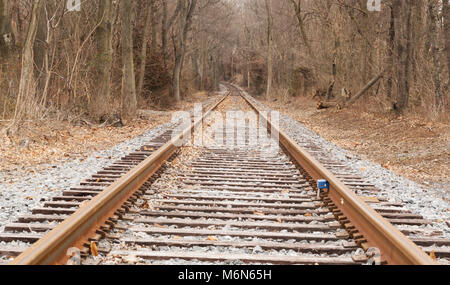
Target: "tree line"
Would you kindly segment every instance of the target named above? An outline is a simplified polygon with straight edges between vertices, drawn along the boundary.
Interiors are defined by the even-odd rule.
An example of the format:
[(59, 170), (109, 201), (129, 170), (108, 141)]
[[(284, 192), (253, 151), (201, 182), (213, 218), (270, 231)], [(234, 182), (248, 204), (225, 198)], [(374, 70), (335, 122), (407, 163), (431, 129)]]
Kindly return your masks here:
[[(448, 108), (450, 56), (449, 0), (382, 0), (381, 11), (368, 10), (367, 0), (149, 0), (126, 1), (122, 0), (0, 0), (0, 118), (11, 121), (11, 126), (25, 119), (37, 119), (49, 116), (63, 117), (73, 113), (86, 115), (96, 122), (107, 122), (112, 115), (118, 115), (125, 121), (133, 118), (143, 97), (172, 103), (182, 101), (188, 87), (198, 90), (218, 90), (220, 80), (230, 80), (244, 85), (254, 93), (270, 97), (280, 93), (286, 96), (316, 96), (326, 103), (350, 105), (357, 101), (372, 99), (381, 106), (401, 114), (413, 106), (420, 106), (437, 114), (444, 113)], [(81, 3), (79, 9), (70, 9), (76, 3)]]
[(239, 43), (241, 59), (238, 73), (243, 75), (242, 82), (256, 92), (267, 96), (280, 92), (289, 96), (302, 95), (311, 95), (319, 98), (324, 102), (338, 103), (347, 106), (357, 101), (368, 102), (375, 102), (380, 108), (402, 114), (413, 107), (419, 107), (436, 115), (444, 113), (448, 108), (450, 57), (450, 9), (448, 0), (381, 0), (380, 12), (369, 8), (368, 4), (374, 1), (360, 0), (247, 0), (242, 2)]
[(50, 113), (82, 112), (98, 122), (106, 121), (112, 114), (117, 113), (124, 121), (133, 118), (136, 114), (140, 97), (151, 96), (154, 89), (168, 89), (167, 100), (180, 101), (185, 90), (180, 89), (192, 80), (199, 89), (211, 89), (218, 86), (221, 40), (217, 39), (226, 34), (232, 2), (217, 0), (175, 0), (171, 1), (153, 0), (126, 1), (102, 0), (79, 1), (43, 0), (0, 0), (0, 76), (4, 120), (9, 106), (12, 125), (24, 119), (42, 118)]

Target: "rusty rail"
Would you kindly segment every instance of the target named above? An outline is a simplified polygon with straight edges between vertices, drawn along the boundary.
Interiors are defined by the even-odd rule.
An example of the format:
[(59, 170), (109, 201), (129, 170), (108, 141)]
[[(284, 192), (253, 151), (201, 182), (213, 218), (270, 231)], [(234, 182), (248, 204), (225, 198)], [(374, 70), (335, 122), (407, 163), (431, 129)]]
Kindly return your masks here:
[(58, 264), (64, 264), (70, 258), (66, 254), (68, 249), (73, 247), (80, 248), (92, 237), (96, 235), (97, 230), (107, 222), (110, 217), (114, 216), (116, 212), (161, 166), (178, 148), (179, 142), (200, 123), (222, 102), (227, 98), (228, 94), (221, 98), (211, 107), (192, 126), (187, 128), (140, 164), (79, 209), (67, 219), (51, 231), (16, 258), (11, 264), (14, 265), (35, 265)]
[(298, 162), (309, 174), (314, 180), (325, 179), (330, 183), (330, 190), (328, 196), (364, 237), (367, 241), (367, 246), (380, 249), (382, 259), (393, 265), (432, 265), (437, 264), (431, 258), (414, 243), (390, 223), (363, 201), (352, 191), (345, 185), (332, 173), (306, 151), (290, 138), (281, 130), (272, 124), (270, 118), (264, 115), (253, 102), (249, 99), (249, 95), (244, 93), (242, 89), (233, 85), (233, 87), (239, 90), (242, 97), (260, 114), (260, 118), (266, 121), (268, 126), (271, 130), (279, 133), (280, 143), (297, 163)]

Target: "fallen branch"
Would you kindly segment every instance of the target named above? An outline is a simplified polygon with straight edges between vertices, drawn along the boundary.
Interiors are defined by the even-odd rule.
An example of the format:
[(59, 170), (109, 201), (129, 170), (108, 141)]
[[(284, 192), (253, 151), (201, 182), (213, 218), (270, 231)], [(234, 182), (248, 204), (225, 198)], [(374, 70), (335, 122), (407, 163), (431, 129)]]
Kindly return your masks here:
[(363, 87), (363, 89), (359, 91), (356, 95), (346, 102), (345, 103), (346, 106), (353, 104), (355, 102), (361, 97), (374, 85), (380, 80), (383, 76), (384, 71), (382, 72), (371, 80), (367, 85)]
[[(341, 108), (345, 106), (349, 106), (355, 102), (361, 97), (373, 86), (383, 77), (384, 71), (375, 77), (366, 85), (353, 97), (347, 101), (346, 102), (344, 98), (342, 98), (334, 102), (325, 102), (319, 101), (317, 105), (317, 109), (325, 109), (335, 107)], [(316, 97), (317, 93), (316, 95), (312, 98)]]

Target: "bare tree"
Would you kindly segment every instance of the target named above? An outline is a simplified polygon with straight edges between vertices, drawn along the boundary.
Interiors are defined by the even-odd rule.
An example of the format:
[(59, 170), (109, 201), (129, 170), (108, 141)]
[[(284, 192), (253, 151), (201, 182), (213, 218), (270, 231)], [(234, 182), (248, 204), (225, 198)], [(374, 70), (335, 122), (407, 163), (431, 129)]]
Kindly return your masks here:
[(98, 12), (99, 25), (98, 25), (95, 36), (97, 45), (96, 73), (98, 77), (96, 83), (98, 87), (98, 91), (91, 99), (89, 106), (91, 116), (96, 120), (107, 120), (104, 116), (108, 114), (108, 104), (111, 94), (111, 73), (113, 57), (112, 36), (112, 26), (113, 4), (113, 0), (100, 0)]
[(121, 1), (121, 15), (122, 27), (121, 31), (122, 45), (122, 59), (123, 65), (122, 88), (122, 117), (126, 120), (134, 117), (137, 111), (137, 104), (135, 80), (133, 52), (133, 40), (132, 17), (132, 5), (131, 1)]
[(0, 58), (6, 55), (10, 49), (14, 44), (14, 35), (12, 31), (11, 22), (11, 9), (10, 0), (0, 0)]
[(303, 42), (307, 49), (308, 54), (312, 56), (314, 55), (311, 49), (308, 37), (307, 36), (304, 21), (304, 17), (302, 14), (302, 0), (296, 0), (299, 1), (294, 0), (290, 0), (294, 8), (296, 17), (298, 22), (298, 25), (300, 30), (300, 34), (302, 38)]
[(267, 65), (268, 73), (267, 80), (266, 99), (270, 98), (270, 94), (272, 86), (273, 76), (273, 69), (272, 56), (273, 50), (272, 52), (273, 46), (273, 25), (272, 4), (272, 0), (265, 0), (267, 17), (267, 36), (268, 50)]
[(166, 55), (167, 41), (167, 35), (168, 23), (167, 25), (168, 17), (168, 10), (167, 3), (166, 1), (162, 1), (162, 15), (161, 34), (161, 40), (162, 50), (164, 62), (166, 65), (166, 61), (167, 53)]
[[(137, 93), (140, 97), (142, 94), (144, 82), (147, 59), (148, 42), (150, 38), (150, 35), (155, 29), (152, 24), (154, 17), (154, 0), (152, 0), (147, 2), (147, 13), (144, 27), (144, 31), (140, 56), (140, 61), (141, 61), (139, 73), (138, 78), (138, 84)], [(152, 37), (152, 44), (156, 41), (156, 37)], [(152, 49), (156, 47), (152, 46)]]
[(394, 76), (393, 69), (394, 71), (394, 60), (395, 38), (395, 21), (396, 21), (394, 12), (394, 8), (392, 5), (390, 8), (390, 13), (389, 30), (387, 40), (387, 54), (386, 61), (387, 77), (386, 95), (388, 99), (388, 100), (392, 100), (393, 94), (392, 96), (392, 92)]
[(442, 111), (443, 107), (443, 97), (441, 75), (442, 71), (440, 57), (440, 46), (438, 26), (439, 26), (439, 21), (437, 20), (438, 8), (438, 0), (428, 0), (428, 15), (430, 23), (430, 28), (429, 32), (432, 40), (431, 41), (433, 64), (433, 75), (435, 90), (434, 103), (435, 101), (435, 109), (438, 113)]
[(179, 20), (179, 33), (177, 43), (176, 51), (172, 85), (173, 95), (176, 101), (181, 101), (180, 88), (180, 78), (182, 69), (182, 65), (184, 60), (186, 48), (186, 41), (189, 30), (192, 24), (192, 20), (197, 3), (197, 0), (191, 0), (187, 1), (180, 1), (181, 13), (180, 11), (181, 16)]
[(448, 76), (447, 79), (447, 89), (450, 89), (450, 5), (449, 1), (443, 1), (443, 10), (444, 26), (444, 30), (443, 35), (445, 39), (445, 46), (447, 61)]
[(156, 51), (157, 47), (157, 10), (158, 12), (156, 0), (150, 0), (151, 12), (150, 10), (151, 16), (151, 21), (150, 25), (152, 38), (152, 50), (155, 51)]
[(164, 60), (165, 64), (166, 63), (167, 55), (167, 44), (168, 32), (178, 17), (182, 8), (183, 1), (178, 0), (175, 10), (170, 18), (169, 17), (168, 5), (167, 1), (162, 1), (163, 8), (162, 11), (163, 14), (162, 19), (162, 26), (161, 35), (162, 49)]
[(17, 122), (21, 120), (26, 108), (31, 106), (29, 103), (33, 101), (35, 94), (35, 89), (33, 77), (34, 64), (33, 59), (34, 59), (33, 48), (38, 28), (39, 19), (44, 0), (34, 0), (33, 3), (30, 22), (28, 28), (27, 36), (24, 45), (22, 53), (22, 67), (19, 88), (14, 116), (14, 118), (10, 127), (14, 127)]
[(397, 99), (396, 107), (397, 111), (401, 113), (408, 107), (410, 87), (409, 81), (410, 69), (411, 44), (411, 23), (412, 3), (405, 0), (394, 0), (393, 4), (394, 14), (398, 20), (396, 29), (397, 59)]

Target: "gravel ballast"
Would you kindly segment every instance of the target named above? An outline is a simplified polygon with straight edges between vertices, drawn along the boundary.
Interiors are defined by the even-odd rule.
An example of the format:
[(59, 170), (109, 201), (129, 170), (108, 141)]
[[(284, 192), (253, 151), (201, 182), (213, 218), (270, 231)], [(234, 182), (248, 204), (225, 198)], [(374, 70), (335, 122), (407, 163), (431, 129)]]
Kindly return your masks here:
[(4, 173), (0, 173), (0, 231), (3, 231), (5, 225), (16, 220), (21, 215), (28, 213), (34, 208), (42, 206), (44, 202), (49, 200), (55, 196), (61, 195), (63, 191), (78, 185), (82, 180), (87, 178), (129, 153), (140, 147), (140, 146), (156, 137), (166, 129), (170, 127), (172, 123), (168, 123), (157, 127), (147, 132), (140, 136), (117, 145), (112, 148), (94, 153), (84, 160), (77, 159), (72, 161), (60, 163), (44, 165), (40, 166), (41, 170), (34, 172), (30, 172), (30, 170), (22, 170), (14, 174), (17, 179), (11, 184), (3, 182), (7, 179), (11, 180), (11, 174)]

